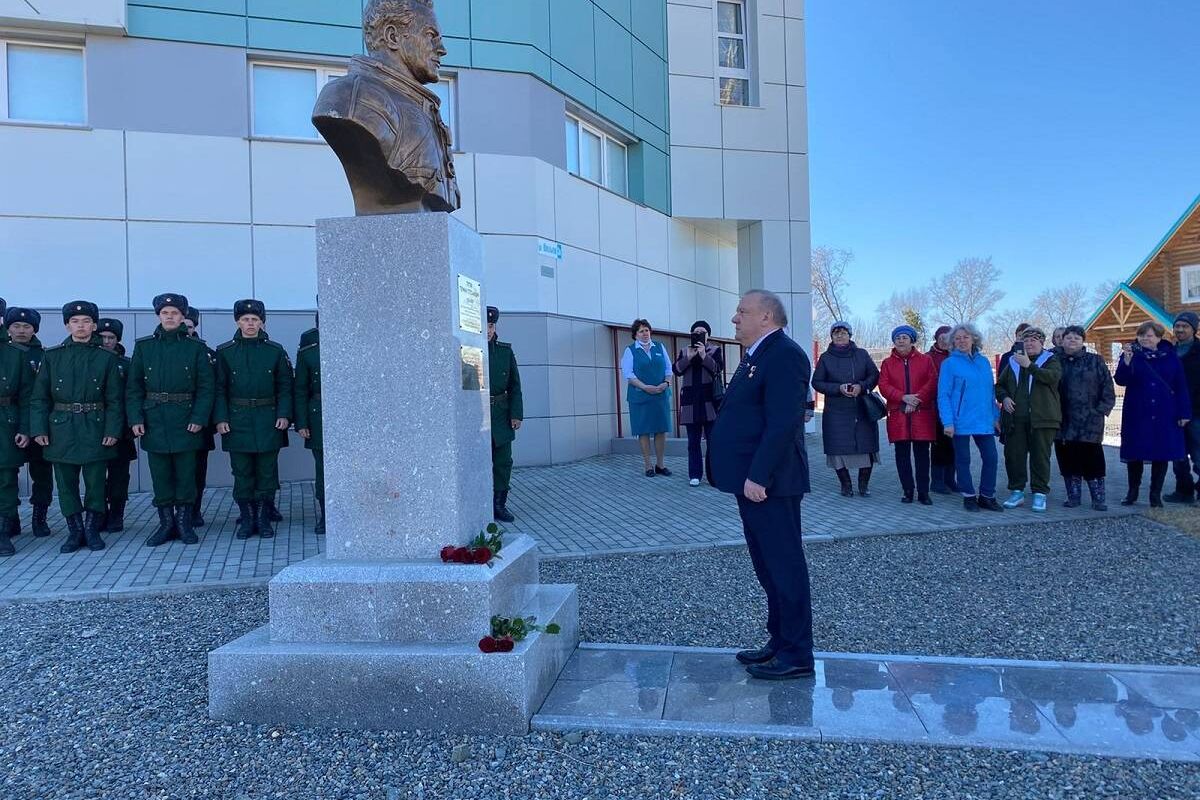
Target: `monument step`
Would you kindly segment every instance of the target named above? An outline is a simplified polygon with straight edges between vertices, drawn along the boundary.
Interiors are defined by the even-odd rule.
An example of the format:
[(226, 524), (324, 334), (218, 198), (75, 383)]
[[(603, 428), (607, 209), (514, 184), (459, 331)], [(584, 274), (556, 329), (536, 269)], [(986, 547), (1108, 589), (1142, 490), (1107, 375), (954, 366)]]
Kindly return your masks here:
[(475, 641), (450, 644), (410, 644), (347, 642), (272, 642), (268, 625), (257, 629), (209, 654), (209, 714), (214, 719), (266, 724), (281, 724), (361, 729), (426, 730), (466, 733), (524, 734), (578, 642), (578, 595), (574, 586), (547, 584), (536, 588), (536, 614), (541, 624), (556, 623), (562, 627), (559, 634), (532, 633), (509, 653), (482, 654)]
[(270, 638), (276, 642), (358, 642), (437, 643), (474, 642), (489, 631), (491, 616), (536, 616), (536, 595), (539, 579), (537, 545), (529, 535), (512, 533), (491, 565), (444, 564), (439, 561), (364, 561), (333, 559), (323, 554), (284, 569), (269, 582)]

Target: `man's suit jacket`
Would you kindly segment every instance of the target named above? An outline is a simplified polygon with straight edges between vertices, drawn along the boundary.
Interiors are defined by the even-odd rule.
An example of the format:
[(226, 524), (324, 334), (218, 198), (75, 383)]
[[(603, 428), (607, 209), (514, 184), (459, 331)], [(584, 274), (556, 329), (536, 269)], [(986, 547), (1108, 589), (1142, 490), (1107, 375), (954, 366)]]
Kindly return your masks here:
[(769, 497), (795, 496), (810, 493), (808, 460), (804, 436), (804, 416), (809, 394), (811, 367), (809, 359), (801, 347), (779, 329), (761, 342), (748, 362), (740, 366), (728, 388), (709, 440), (709, 482), (724, 493), (742, 494), (747, 478), (766, 487)]

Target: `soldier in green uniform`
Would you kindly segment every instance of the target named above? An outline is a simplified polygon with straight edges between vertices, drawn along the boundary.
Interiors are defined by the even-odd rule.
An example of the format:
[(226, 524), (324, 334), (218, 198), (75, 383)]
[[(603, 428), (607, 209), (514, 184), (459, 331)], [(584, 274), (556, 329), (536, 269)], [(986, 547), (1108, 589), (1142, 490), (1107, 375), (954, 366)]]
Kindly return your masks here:
[(269, 340), (262, 328), (267, 313), (261, 300), (239, 300), (233, 308), (238, 329), (232, 340), (218, 347), (216, 367), (217, 385), (214, 415), (224, 450), (229, 453), (234, 479), (234, 494), (241, 516), (235, 537), (244, 539), (256, 533), (265, 539), (275, 535), (267, 503), (279, 488), (278, 473), (278, 451), (287, 444), (287, 432), (293, 412), (293, 370), (283, 346)]
[(315, 327), (302, 334), (295, 367), (295, 428), (305, 443), (305, 447), (311, 451), (315, 462), (315, 491), (318, 515), (315, 531), (317, 535), (325, 535), (325, 509), (321, 387), (320, 368), (319, 330)]
[(206, 346), (199, 340), (190, 336), (184, 323), (188, 300), (179, 293), (165, 293), (153, 298), (153, 305), (160, 322), (152, 335), (137, 339), (126, 392), (127, 412), (134, 435), (141, 439), (142, 448), (148, 455), (159, 525), (146, 541), (148, 547), (161, 546), (176, 534), (185, 545), (199, 543), (192, 521), (197, 488), (196, 474), (196, 454), (204, 448), (203, 430), (211, 418), (215, 392), (215, 378)]
[[(100, 337), (96, 333), (100, 313), (93, 302), (78, 300), (64, 305), (62, 314), (69, 336), (61, 345), (46, 350), (35, 381), (31, 403), (31, 432), (35, 440), (45, 448), (45, 458), (53, 464), (61, 511), (68, 523), (69, 535), (60, 552), (73, 553), (86, 545), (91, 551), (105, 548), (97, 524), (105, 511), (105, 483), (108, 461), (117, 456), (116, 448), (124, 423), (122, 386), (115, 355), (101, 347)], [(81, 501), (79, 485), (81, 474), (85, 485), (84, 497)]]
[[(100, 532), (123, 532), (124, 513), (128, 498), (130, 479), (130, 463), (138, 459), (136, 440), (129, 426), (125, 424), (117, 448), (117, 456), (108, 462), (106, 481), (106, 511), (98, 524)], [(123, 324), (119, 319), (101, 318), (97, 330), (103, 347), (116, 355), (118, 360), (118, 370), (123, 386), (127, 379), (130, 359), (125, 356), (125, 349), (121, 343), (123, 332)]]
[(25, 450), (29, 443), (29, 406), (35, 374), (30, 366), (24, 346), (13, 343), (0, 343), (0, 556), (10, 556), (16, 552), (10, 537), (18, 534), (20, 527), (18, 512), (18, 474), (25, 461)]
[(493, 471), (494, 487), (493, 507), (494, 519), (512, 523), (515, 519), (506, 507), (513, 465), (512, 444), (523, 420), (523, 401), (518, 368), (511, 344), (498, 341), (496, 327), (500, 314), (496, 307), (487, 306), (487, 323)]
[[(205, 527), (206, 521), (202, 512), (203, 499), (207, 481), (209, 454), (215, 450), (216, 427), (211, 418), (201, 433), (204, 445), (201, 449), (196, 451), (196, 499), (193, 505), (192, 522), (194, 528)], [(213, 372), (215, 385), (216, 352), (200, 337), (198, 330), (201, 318), (199, 310), (189, 306), (185, 315), (184, 323), (190, 336), (204, 344), (209, 357), (210, 366)]]
[[(43, 449), (38, 443), (32, 441), (25, 449), (25, 456), (31, 482), (32, 532), (35, 537), (45, 537), (52, 534), (47, 521), (48, 510), (53, 498), (53, 476), (51, 464), (45, 459)], [(36, 373), (41, 363), (44, 351), (42, 344), (37, 336), (41, 320), (40, 313), (33, 309), (13, 306), (5, 311), (5, 326), (10, 340), (26, 348), (25, 353), (32, 370)], [(19, 524), (15, 533), (19, 533)]]

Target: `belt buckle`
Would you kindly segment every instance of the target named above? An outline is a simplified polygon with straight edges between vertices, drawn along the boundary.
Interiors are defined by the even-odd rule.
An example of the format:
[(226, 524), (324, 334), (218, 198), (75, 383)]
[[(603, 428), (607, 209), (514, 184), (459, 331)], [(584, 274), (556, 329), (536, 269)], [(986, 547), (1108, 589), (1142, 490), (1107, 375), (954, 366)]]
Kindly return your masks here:
[(84, 412), (83, 405), (82, 403), (71, 403), (71, 412), (76, 414), (80, 414)]

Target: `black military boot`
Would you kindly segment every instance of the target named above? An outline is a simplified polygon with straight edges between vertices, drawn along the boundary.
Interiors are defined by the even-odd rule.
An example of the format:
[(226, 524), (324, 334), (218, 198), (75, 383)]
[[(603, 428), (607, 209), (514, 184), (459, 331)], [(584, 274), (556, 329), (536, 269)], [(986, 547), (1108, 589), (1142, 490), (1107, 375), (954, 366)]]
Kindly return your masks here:
[(872, 467), (858, 469), (858, 492), (861, 497), (866, 497), (870, 496), (869, 491), (869, 483), (872, 472)]
[(493, 519), (503, 522), (515, 522), (515, 517), (506, 509), (506, 504), (508, 492), (504, 491), (501, 492), (494, 492), (493, 509)]
[(255, 504), (257, 513), (256, 520), (256, 531), (261, 538), (271, 538), (275, 535), (270, 512), (273, 506), (269, 500), (267, 501), (260, 501)]
[(1152, 508), (1163, 508), (1163, 503), (1162, 491), (1165, 482), (1167, 465), (1166, 462), (1156, 462), (1151, 465), (1151, 478), (1149, 492), (1149, 503)]
[(1131, 506), (1136, 504), (1139, 496), (1141, 483), (1143, 475), (1143, 469), (1139, 464), (1136, 468), (1131, 464), (1127, 464), (1128, 488), (1126, 496), (1121, 502), (1121, 506)]
[(0, 517), (0, 557), (5, 557), (14, 555), (16, 550), (10, 538), (10, 534), (12, 529), (12, 517)]
[(159, 523), (158, 528), (145, 540), (145, 545), (149, 547), (156, 547), (166, 543), (172, 538), (172, 534), (175, 527), (175, 522), (170, 505), (157, 507)]
[(174, 513), (176, 526), (179, 532), (179, 539), (186, 545), (196, 544), (200, 541), (194, 530), (192, 523), (192, 507), (188, 505), (175, 506)]
[(31, 526), (32, 532), (35, 537), (45, 537), (51, 535), (51, 530), (48, 525), (47, 520), (48, 506), (44, 505), (33, 505), (32, 522)]
[(17, 514), (7, 518), (8, 526), (8, 535), (13, 538), (19, 536), (21, 532), (21, 525), (20, 518)]
[(108, 527), (108, 515), (107, 504), (105, 511), (96, 514), (97, 522), (97, 530), (101, 532), (107, 531)]
[(67, 540), (60, 548), (60, 552), (66, 554), (74, 553), (83, 547), (85, 543), (84, 523), (82, 514), (74, 514), (66, 519), (68, 530), (68, 535)]
[(854, 497), (854, 492), (848, 469), (842, 468), (835, 471), (840, 485), (841, 495), (845, 497)]
[(88, 549), (92, 551), (99, 551), (105, 549), (106, 545), (100, 535), (100, 531), (98, 527), (102, 517), (98, 512), (86, 511), (84, 518), (84, 533)]
[(124, 517), (126, 501), (114, 501), (109, 506), (106, 529), (109, 533), (116, 533), (124, 530)]
[(274, 523), (283, 521), (283, 517), (276, 507), (273, 496), (272, 498), (261, 501), (266, 509), (269, 520)]
[(245, 540), (254, 534), (255, 520), (254, 504), (249, 501), (237, 501), (240, 514), (237, 524), (237, 529), (235, 533), (235, 538)]
[(198, 497), (192, 505), (190, 509), (191, 523), (193, 528), (205, 527), (206, 521), (202, 512), (202, 497)]
[(325, 535), (326, 531), (325, 510), (325, 504), (323, 500), (317, 498), (316, 503), (318, 511), (318, 517), (314, 532), (317, 535)]

